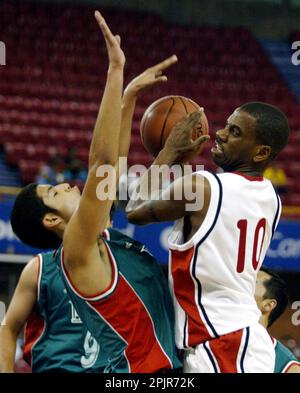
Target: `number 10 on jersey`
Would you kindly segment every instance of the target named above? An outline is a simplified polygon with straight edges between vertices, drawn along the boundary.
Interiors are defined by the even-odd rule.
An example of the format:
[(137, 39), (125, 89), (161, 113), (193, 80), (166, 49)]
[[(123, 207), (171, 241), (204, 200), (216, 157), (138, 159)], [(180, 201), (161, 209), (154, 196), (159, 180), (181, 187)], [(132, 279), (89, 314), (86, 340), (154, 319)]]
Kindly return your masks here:
[[(258, 223), (255, 230), (252, 251), (252, 265), (255, 271), (258, 266), (261, 254), (265, 236), (266, 224), (266, 218), (261, 218)], [(237, 226), (240, 232), (239, 237), (238, 259), (237, 262), (237, 272), (242, 273), (245, 267), (246, 247), (247, 246), (246, 242), (250, 240), (249, 236), (247, 236), (248, 228), (248, 220), (243, 219), (238, 221)], [(261, 245), (258, 244), (259, 238), (259, 234), (262, 229)], [(259, 248), (259, 256), (256, 255)]]

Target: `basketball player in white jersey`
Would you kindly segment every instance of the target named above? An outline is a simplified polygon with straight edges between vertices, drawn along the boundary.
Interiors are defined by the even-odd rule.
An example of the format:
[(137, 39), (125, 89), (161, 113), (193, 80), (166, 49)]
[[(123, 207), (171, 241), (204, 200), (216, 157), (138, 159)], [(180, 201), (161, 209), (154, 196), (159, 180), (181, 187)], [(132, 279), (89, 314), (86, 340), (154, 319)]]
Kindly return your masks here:
[[(169, 282), (174, 301), (176, 321), (176, 341), (178, 348), (185, 350), (184, 372), (218, 373), (223, 372), (273, 372), (275, 355), (272, 342), (266, 330), (259, 323), (260, 314), (254, 298), (257, 272), (261, 265), (280, 217), (281, 203), (270, 181), (262, 177), (263, 171), (284, 147), (288, 142), (289, 127), (285, 115), (273, 105), (254, 101), (237, 108), (228, 119), (225, 127), (216, 133), (215, 145), (211, 150), (213, 160), (225, 173), (215, 175), (206, 171), (195, 172), (174, 181), (169, 188), (162, 191), (156, 189), (157, 195), (147, 200), (138, 193), (146, 184), (153, 187), (150, 174), (155, 170), (153, 164), (141, 179), (140, 186), (126, 208), (129, 221), (139, 224), (161, 221), (176, 220), (169, 241), (170, 254), (169, 263)], [(192, 132), (199, 127), (201, 112), (195, 112), (174, 127), (165, 145), (153, 163), (159, 166), (183, 162), (187, 154), (190, 160), (197, 155), (199, 148), (209, 137), (201, 135), (196, 141), (192, 141)], [(191, 211), (190, 205), (194, 201), (186, 197), (184, 191), (189, 186), (195, 192), (194, 199), (202, 197), (202, 205), (197, 211)]]

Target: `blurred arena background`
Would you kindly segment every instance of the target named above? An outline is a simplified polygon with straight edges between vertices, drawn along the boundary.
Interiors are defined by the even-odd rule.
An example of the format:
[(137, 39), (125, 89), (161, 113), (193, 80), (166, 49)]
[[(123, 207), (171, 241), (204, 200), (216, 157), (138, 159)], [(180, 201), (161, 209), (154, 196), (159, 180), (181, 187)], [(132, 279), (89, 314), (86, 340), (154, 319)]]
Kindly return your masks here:
[[(300, 64), (300, 57), (291, 43), (297, 42), (300, 49), (300, 0), (229, 0), (225, 1), (167, 0), (29, 1), (4, 1), (0, 2), (0, 40), (5, 44), (6, 54), (5, 65), (0, 65), (0, 301), (8, 305), (24, 264), (38, 251), (24, 246), (13, 235), (9, 221), (13, 201), (21, 186), (37, 179), (47, 182), (67, 181), (81, 186), (85, 178), (88, 149), (106, 74), (106, 59), (103, 44), (93, 17), (93, 10), (98, 7), (107, 18), (113, 30), (121, 35), (123, 47), (127, 58), (125, 82), (147, 67), (174, 53), (179, 57), (179, 63), (168, 72), (169, 82), (141, 95), (138, 100), (133, 127), (132, 144), (127, 163), (149, 165), (152, 159), (142, 146), (139, 135), (139, 123), (146, 107), (157, 98), (171, 94), (180, 94), (191, 98), (205, 108), (212, 134), (224, 125), (228, 116), (234, 108), (248, 101), (265, 101), (278, 106), (288, 117), (291, 129), (289, 144), (266, 174), (278, 189), (284, 206), (281, 220), (265, 262), (267, 266), (278, 271), (289, 284), (291, 305), (272, 328), (272, 334), (292, 349), (300, 359), (300, 152), (300, 65), (293, 64), (292, 55)], [(127, 224), (121, 203), (115, 215), (114, 225), (139, 240), (143, 241), (163, 264), (167, 263), (166, 239), (172, 223), (138, 228)], [(209, 170), (217, 170), (210, 158), (209, 145), (197, 162)]]

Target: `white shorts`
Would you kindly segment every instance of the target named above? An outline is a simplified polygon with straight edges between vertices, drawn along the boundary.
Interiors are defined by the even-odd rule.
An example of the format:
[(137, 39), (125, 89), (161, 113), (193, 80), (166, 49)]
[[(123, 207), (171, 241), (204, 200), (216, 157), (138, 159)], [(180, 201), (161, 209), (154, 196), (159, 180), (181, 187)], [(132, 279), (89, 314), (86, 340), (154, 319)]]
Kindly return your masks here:
[(245, 328), (219, 337), (205, 342), (192, 349), (187, 350), (185, 355), (183, 372), (187, 373), (273, 373), (275, 364), (275, 353), (273, 344), (271, 338), (265, 328), (258, 323)]

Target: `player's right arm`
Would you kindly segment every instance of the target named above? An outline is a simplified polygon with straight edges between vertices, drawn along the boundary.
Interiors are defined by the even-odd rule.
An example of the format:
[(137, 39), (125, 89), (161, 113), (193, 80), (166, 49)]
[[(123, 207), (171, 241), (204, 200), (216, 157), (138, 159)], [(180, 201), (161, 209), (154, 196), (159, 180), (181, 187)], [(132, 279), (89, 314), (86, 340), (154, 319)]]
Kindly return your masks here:
[[(125, 57), (120, 45), (120, 37), (113, 35), (101, 14), (96, 11), (95, 16), (105, 40), (109, 62), (106, 84), (94, 130), (89, 153), (89, 170), (87, 178), (79, 205), (65, 228), (63, 240), (64, 250), (64, 263), (73, 282), (77, 288), (87, 294), (105, 290), (109, 286), (111, 274), (110, 266), (104, 263), (103, 259), (100, 255), (97, 243), (98, 236), (106, 226), (108, 216), (113, 202), (115, 198), (116, 178), (115, 168), (117, 164), (119, 155), (119, 143), (121, 120), (121, 110)], [(109, 194), (104, 196), (100, 189), (105, 182)]]
[(37, 300), (37, 289), (39, 265), (38, 258), (36, 257), (29, 262), (24, 269), (21, 275), (8, 310), (0, 328), (0, 372), (14, 372), (14, 368), (16, 347), (16, 342), (19, 334), (26, 322)]

